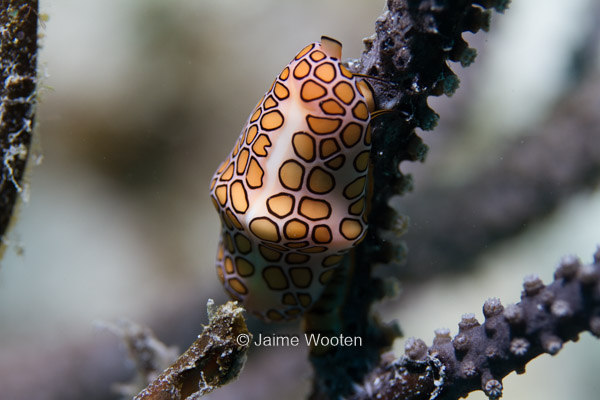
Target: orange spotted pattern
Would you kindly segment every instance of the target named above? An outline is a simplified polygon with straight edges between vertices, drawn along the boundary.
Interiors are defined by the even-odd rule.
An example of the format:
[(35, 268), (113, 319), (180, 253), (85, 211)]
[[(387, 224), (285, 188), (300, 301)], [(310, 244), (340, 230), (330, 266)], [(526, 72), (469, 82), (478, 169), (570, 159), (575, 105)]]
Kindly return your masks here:
[(229, 294), (242, 303), (247, 310), (267, 321), (294, 320), (314, 304), (346, 253), (364, 238), (367, 227), (366, 213), (370, 141), (370, 114), (374, 108), (370, 87), (354, 76), (340, 63), (341, 43), (323, 36), (321, 41), (307, 45), (284, 69), (250, 115), (233, 149), (217, 170), (211, 182), (211, 197), (222, 222), (222, 232), (217, 254), (217, 274)]

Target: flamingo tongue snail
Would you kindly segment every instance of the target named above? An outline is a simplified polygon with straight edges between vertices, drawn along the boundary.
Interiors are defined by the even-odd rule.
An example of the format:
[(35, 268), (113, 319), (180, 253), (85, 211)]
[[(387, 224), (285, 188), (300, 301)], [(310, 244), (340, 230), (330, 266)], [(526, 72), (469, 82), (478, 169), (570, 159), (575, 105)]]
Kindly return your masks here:
[(369, 85), (352, 74), (340, 63), (342, 46), (337, 40), (323, 36), (320, 42), (312, 43), (302, 49), (277, 77), (267, 92), (252, 111), (233, 149), (215, 173), (210, 185), (210, 195), (222, 222), (221, 236), (217, 254), (217, 274), (229, 295), (242, 303), (248, 311), (266, 321), (292, 320), (300, 316), (316, 302), (346, 253), (364, 238), (367, 226), (366, 211), (368, 206), (367, 187), (371, 133), (369, 124), (374, 107), (373, 95)]

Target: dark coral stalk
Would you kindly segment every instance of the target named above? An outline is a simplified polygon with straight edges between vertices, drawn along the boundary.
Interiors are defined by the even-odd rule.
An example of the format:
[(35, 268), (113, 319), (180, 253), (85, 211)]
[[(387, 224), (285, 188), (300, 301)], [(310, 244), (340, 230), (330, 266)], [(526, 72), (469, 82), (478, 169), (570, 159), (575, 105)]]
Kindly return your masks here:
[(378, 211), (370, 216), (370, 230), (375, 233), (388, 229), (393, 229), (394, 218), (390, 218), (388, 201), (391, 197), (402, 193), (405, 188), (410, 187), (410, 183), (399, 170), (400, 162), (410, 160), (423, 160), (427, 149), (415, 132), (416, 127), (429, 131), (436, 126), (439, 117), (427, 104), (428, 96), (452, 95), (458, 87), (459, 81), (448, 65), (448, 61), (458, 61), (466, 67), (474, 60), (476, 50), (469, 48), (462, 36), (463, 31), (476, 32), (482, 29), (487, 31), (489, 27), (490, 9), (493, 7), (502, 12), (508, 3), (502, 0), (479, 1), (465, 0), (387, 0), (388, 9), (376, 22), (376, 34), (366, 40), (367, 51), (363, 53), (361, 60), (352, 65), (356, 72), (378, 77), (384, 81), (372, 81), (378, 108), (396, 111), (374, 125), (372, 160), (374, 164), (374, 192), (372, 208)]
[(38, 0), (1, 0), (0, 6), (0, 142), (2, 163), (0, 167), (0, 239), (2, 238), (9, 224), (13, 209), (19, 194), (23, 189), (23, 178), (32, 135), (36, 92), (37, 55)]
[(555, 280), (547, 286), (536, 276), (527, 276), (524, 281), (521, 302), (504, 307), (497, 298), (488, 299), (483, 306), (485, 321), (480, 324), (472, 314), (464, 314), (460, 322), (458, 334), (452, 339), (448, 330), (437, 330), (432, 346), (428, 348), (421, 339), (407, 340), (405, 355), (397, 360), (383, 360), (380, 366), (372, 373), (358, 392), (349, 398), (356, 400), (376, 398), (383, 399), (429, 399), (450, 400), (464, 397), (472, 391), (483, 390), (490, 399), (498, 399), (502, 393), (502, 379), (511, 372), (523, 373), (528, 362), (545, 353), (553, 355), (560, 351), (566, 341), (577, 341), (580, 332), (587, 331), (600, 338), (600, 247), (594, 257), (594, 263), (582, 266), (579, 259), (573, 256), (564, 257), (554, 275)]
[(448, 66), (448, 61), (459, 61), (466, 66), (473, 60), (475, 53), (461, 37), (464, 31), (476, 32), (481, 29), (487, 30), (489, 23), (489, 9), (493, 7), (502, 12), (506, 6), (506, 0), (477, 1), (467, 0), (387, 0), (387, 11), (376, 21), (376, 34), (365, 42), (367, 47), (360, 61), (349, 62), (351, 71), (379, 78), (384, 81), (373, 80), (376, 102), (379, 108), (394, 111), (380, 121), (374, 123), (371, 157), (374, 167), (371, 209), (367, 238), (354, 252), (355, 267), (339, 315), (342, 324), (341, 330), (345, 335), (363, 337), (363, 346), (359, 348), (346, 347), (310, 357), (315, 371), (312, 399), (336, 398), (350, 393), (356, 380), (365, 375), (378, 360), (381, 352), (390, 347), (397, 330), (380, 324), (370, 313), (371, 304), (382, 297), (382, 283), (371, 275), (372, 267), (379, 262), (387, 262), (399, 255), (394, 241), (388, 240), (389, 230), (397, 230), (398, 217), (388, 204), (391, 197), (400, 194), (410, 185), (410, 181), (399, 171), (399, 162), (406, 160), (423, 160), (427, 148), (415, 133), (415, 128), (433, 129), (439, 116), (426, 105), (428, 96), (451, 95), (458, 86), (458, 79)]

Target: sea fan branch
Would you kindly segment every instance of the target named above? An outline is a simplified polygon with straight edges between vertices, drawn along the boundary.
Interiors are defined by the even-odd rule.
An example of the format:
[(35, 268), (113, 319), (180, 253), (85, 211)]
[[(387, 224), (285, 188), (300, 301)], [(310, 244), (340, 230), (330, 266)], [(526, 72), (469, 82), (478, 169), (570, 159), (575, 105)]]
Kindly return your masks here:
[(571, 256), (564, 257), (554, 275), (556, 279), (547, 286), (536, 276), (525, 277), (521, 302), (504, 307), (497, 298), (488, 299), (483, 306), (485, 320), (481, 325), (472, 314), (464, 314), (460, 322), (458, 334), (452, 339), (448, 330), (442, 329), (437, 331), (432, 346), (428, 348), (421, 339), (407, 340), (405, 355), (398, 360), (383, 359), (381, 365), (367, 378), (359, 391), (349, 398), (353, 400), (380, 399), (429, 399), (450, 400), (457, 399), (477, 390), (483, 390), (490, 399), (498, 399), (502, 393), (502, 379), (511, 372), (523, 373), (527, 363), (543, 353), (555, 355), (567, 341), (576, 341), (582, 332), (587, 331), (600, 338), (600, 247), (592, 264), (582, 265), (577, 257)]
[(390, 230), (395, 231), (402, 225), (398, 217), (387, 204), (391, 197), (400, 194), (410, 186), (410, 181), (399, 171), (399, 162), (406, 160), (423, 160), (427, 149), (415, 132), (415, 128), (433, 129), (439, 116), (426, 105), (428, 96), (451, 95), (458, 86), (458, 79), (448, 66), (448, 61), (460, 61), (464, 67), (473, 61), (475, 53), (462, 38), (462, 33), (488, 29), (490, 7), (503, 12), (507, 1), (431, 0), (387, 0), (387, 10), (376, 22), (376, 33), (365, 41), (366, 49), (360, 61), (349, 62), (351, 71), (379, 78), (373, 81), (378, 108), (394, 111), (381, 121), (374, 124), (371, 160), (374, 166), (372, 203), (367, 237), (354, 253), (355, 267), (352, 272), (344, 302), (339, 312), (341, 331), (350, 336), (362, 336), (364, 345), (360, 348), (338, 348), (324, 354), (310, 356), (315, 372), (312, 399), (336, 398), (350, 393), (357, 378), (364, 375), (377, 361), (381, 352), (390, 347), (394, 337), (400, 331), (382, 325), (370, 315), (370, 305), (382, 297), (382, 282), (371, 276), (371, 269), (377, 262), (387, 262), (398, 257), (397, 243), (386, 238)]
[(18, 195), (23, 193), (23, 177), (31, 142), (36, 98), (37, 68), (37, 38), (38, 0), (1, 0), (0, 6), (0, 150), (2, 161), (0, 165), (0, 241), (4, 239)]

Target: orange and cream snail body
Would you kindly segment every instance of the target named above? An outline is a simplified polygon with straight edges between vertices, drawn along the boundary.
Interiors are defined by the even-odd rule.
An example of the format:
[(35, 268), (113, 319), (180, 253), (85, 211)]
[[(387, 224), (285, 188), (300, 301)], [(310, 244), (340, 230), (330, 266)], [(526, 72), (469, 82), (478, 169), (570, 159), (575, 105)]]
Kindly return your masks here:
[(374, 107), (372, 92), (367, 83), (350, 73), (340, 62), (342, 45), (334, 39), (322, 37), (320, 42), (309, 44), (286, 66), (252, 112), (232, 150), (216, 171), (210, 185), (210, 195), (223, 223), (217, 257), (217, 273), (227, 292), (250, 312), (267, 321), (279, 321), (297, 318), (317, 300), (345, 254), (360, 242), (366, 233), (367, 187), (371, 138), (369, 123)]

